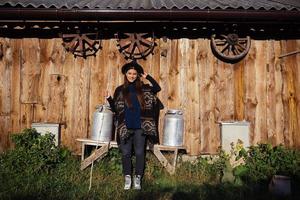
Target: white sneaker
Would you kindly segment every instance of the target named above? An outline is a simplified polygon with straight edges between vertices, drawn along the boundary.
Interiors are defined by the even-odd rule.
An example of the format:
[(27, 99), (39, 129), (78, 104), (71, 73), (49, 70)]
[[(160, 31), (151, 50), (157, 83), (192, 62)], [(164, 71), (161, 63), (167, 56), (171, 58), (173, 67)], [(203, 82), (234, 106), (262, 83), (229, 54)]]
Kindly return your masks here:
[(135, 175), (134, 178), (134, 189), (140, 190), (141, 188), (141, 175)]
[(125, 175), (125, 183), (124, 190), (129, 190), (131, 187), (131, 176), (129, 175)]

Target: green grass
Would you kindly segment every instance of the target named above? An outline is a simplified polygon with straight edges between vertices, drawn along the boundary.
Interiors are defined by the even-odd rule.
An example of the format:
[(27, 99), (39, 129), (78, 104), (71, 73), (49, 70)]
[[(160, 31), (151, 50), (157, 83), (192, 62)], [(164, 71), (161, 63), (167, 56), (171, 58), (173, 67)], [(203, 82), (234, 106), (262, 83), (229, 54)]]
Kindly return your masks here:
[[(14, 170), (7, 170), (0, 167), (0, 199), (103, 199), (107, 200), (124, 199), (139, 199), (150, 200), (154, 199), (165, 200), (178, 200), (182, 199), (187, 200), (191, 199), (195, 200), (218, 199), (276, 199), (268, 194), (266, 190), (259, 191), (252, 188), (238, 186), (228, 183), (220, 183), (218, 176), (206, 172), (202, 165), (194, 165), (190, 163), (181, 163), (177, 169), (175, 175), (169, 175), (154, 156), (150, 153), (147, 154), (147, 166), (143, 182), (143, 189), (140, 191), (133, 190), (123, 191), (123, 177), (121, 173), (121, 165), (120, 156), (117, 150), (115, 150), (99, 162), (95, 162), (91, 190), (89, 191), (90, 168), (80, 171), (80, 162), (79, 157), (71, 156), (61, 163), (51, 172), (42, 172), (35, 174), (28, 174), (21, 172), (14, 172)], [(297, 199), (296, 195), (286, 198), (287, 199)]]
[[(138, 191), (134, 190), (123, 191), (123, 179), (120, 153), (117, 148), (110, 150), (107, 156), (94, 163), (91, 189), (89, 191), (90, 167), (82, 171), (80, 169), (80, 157), (72, 156), (68, 150), (54, 145), (53, 136), (49, 135), (42, 136), (33, 129), (24, 129), (22, 133), (12, 137), (16, 148), (0, 155), (0, 199), (44, 199), (69, 199), (130, 200), (190, 200), (213, 200), (217, 199), (228, 200), (261, 199), (296, 199), (300, 199), (300, 172), (299, 168), (300, 158), (300, 151), (289, 151), (282, 147), (272, 148), (268, 145), (260, 145), (251, 149), (255, 153), (238, 155), (245, 156), (247, 165), (243, 165), (237, 170), (233, 171), (229, 164), (228, 156), (221, 151), (217, 157), (199, 157), (194, 163), (178, 161), (175, 175), (169, 175), (152, 153), (147, 152), (145, 173), (142, 184), (142, 190)], [(266, 172), (272, 172), (277, 170), (292, 175), (292, 195), (284, 198), (271, 196), (268, 192), (268, 181)], [(271, 166), (273, 160), (277, 160), (279, 164)], [(239, 179), (238, 183), (234, 181), (234, 173)], [(172, 155), (164, 154), (168, 158)]]

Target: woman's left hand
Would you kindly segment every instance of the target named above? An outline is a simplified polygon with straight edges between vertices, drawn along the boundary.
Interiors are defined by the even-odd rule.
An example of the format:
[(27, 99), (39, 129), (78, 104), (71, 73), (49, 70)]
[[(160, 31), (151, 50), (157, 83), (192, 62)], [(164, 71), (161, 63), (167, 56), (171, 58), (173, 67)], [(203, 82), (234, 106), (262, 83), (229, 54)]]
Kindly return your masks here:
[(143, 78), (146, 78), (148, 74), (149, 73), (143, 72), (145, 73), (141, 74)]

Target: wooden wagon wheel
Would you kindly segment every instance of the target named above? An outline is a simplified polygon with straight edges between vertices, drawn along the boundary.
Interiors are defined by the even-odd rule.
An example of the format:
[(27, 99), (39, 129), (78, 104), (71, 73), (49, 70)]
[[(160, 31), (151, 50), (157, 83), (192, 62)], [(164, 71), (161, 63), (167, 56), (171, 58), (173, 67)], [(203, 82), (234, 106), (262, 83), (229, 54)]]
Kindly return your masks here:
[(216, 57), (220, 59), (225, 62), (234, 63), (239, 61), (246, 56), (249, 51), (251, 43), (251, 40), (249, 36), (245, 38), (241, 38), (236, 34), (230, 34), (226, 35), (220, 35), (220, 37), (216, 37), (216, 35), (212, 35), (211, 40), (211, 45), (212, 51)]
[(62, 45), (64, 46), (67, 51), (69, 51), (74, 54), (75, 58), (77, 56), (86, 58), (88, 56), (95, 56), (95, 55), (100, 48), (101, 50), (101, 40), (98, 40), (98, 33), (87, 33), (83, 34), (77, 33), (79, 34), (61, 34), (63, 41)]
[(155, 42), (154, 33), (117, 33), (116, 35), (117, 41), (117, 45), (119, 50), (125, 57), (125, 59), (133, 59), (131, 60), (140, 59), (146, 59), (146, 58), (149, 54), (153, 52), (154, 47), (156, 46)]

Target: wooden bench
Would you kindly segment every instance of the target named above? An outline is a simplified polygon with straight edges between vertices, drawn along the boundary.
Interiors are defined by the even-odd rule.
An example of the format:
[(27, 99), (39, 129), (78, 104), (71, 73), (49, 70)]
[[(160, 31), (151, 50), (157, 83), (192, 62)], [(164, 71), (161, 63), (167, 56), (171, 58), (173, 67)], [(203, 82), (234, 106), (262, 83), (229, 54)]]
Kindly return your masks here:
[[(107, 142), (103, 142), (95, 140), (80, 138), (76, 140), (80, 142), (81, 142), (82, 149), (81, 150), (81, 170), (83, 170), (93, 163), (92, 162), (98, 159), (101, 159), (108, 153), (109, 149), (114, 148), (118, 148), (117, 142), (115, 141)], [(174, 174), (175, 172), (178, 154), (178, 150), (182, 149), (183, 150), (186, 148), (182, 146), (171, 146), (159, 145), (157, 144), (152, 146), (147, 146), (147, 150), (151, 150), (160, 162), (166, 169), (170, 174)], [(92, 146), (99, 147), (90, 155), (86, 157), (86, 147), (88, 146)], [(163, 151), (166, 151), (174, 153), (174, 155), (173, 159), (170, 163), (167, 158), (164, 156)]]

